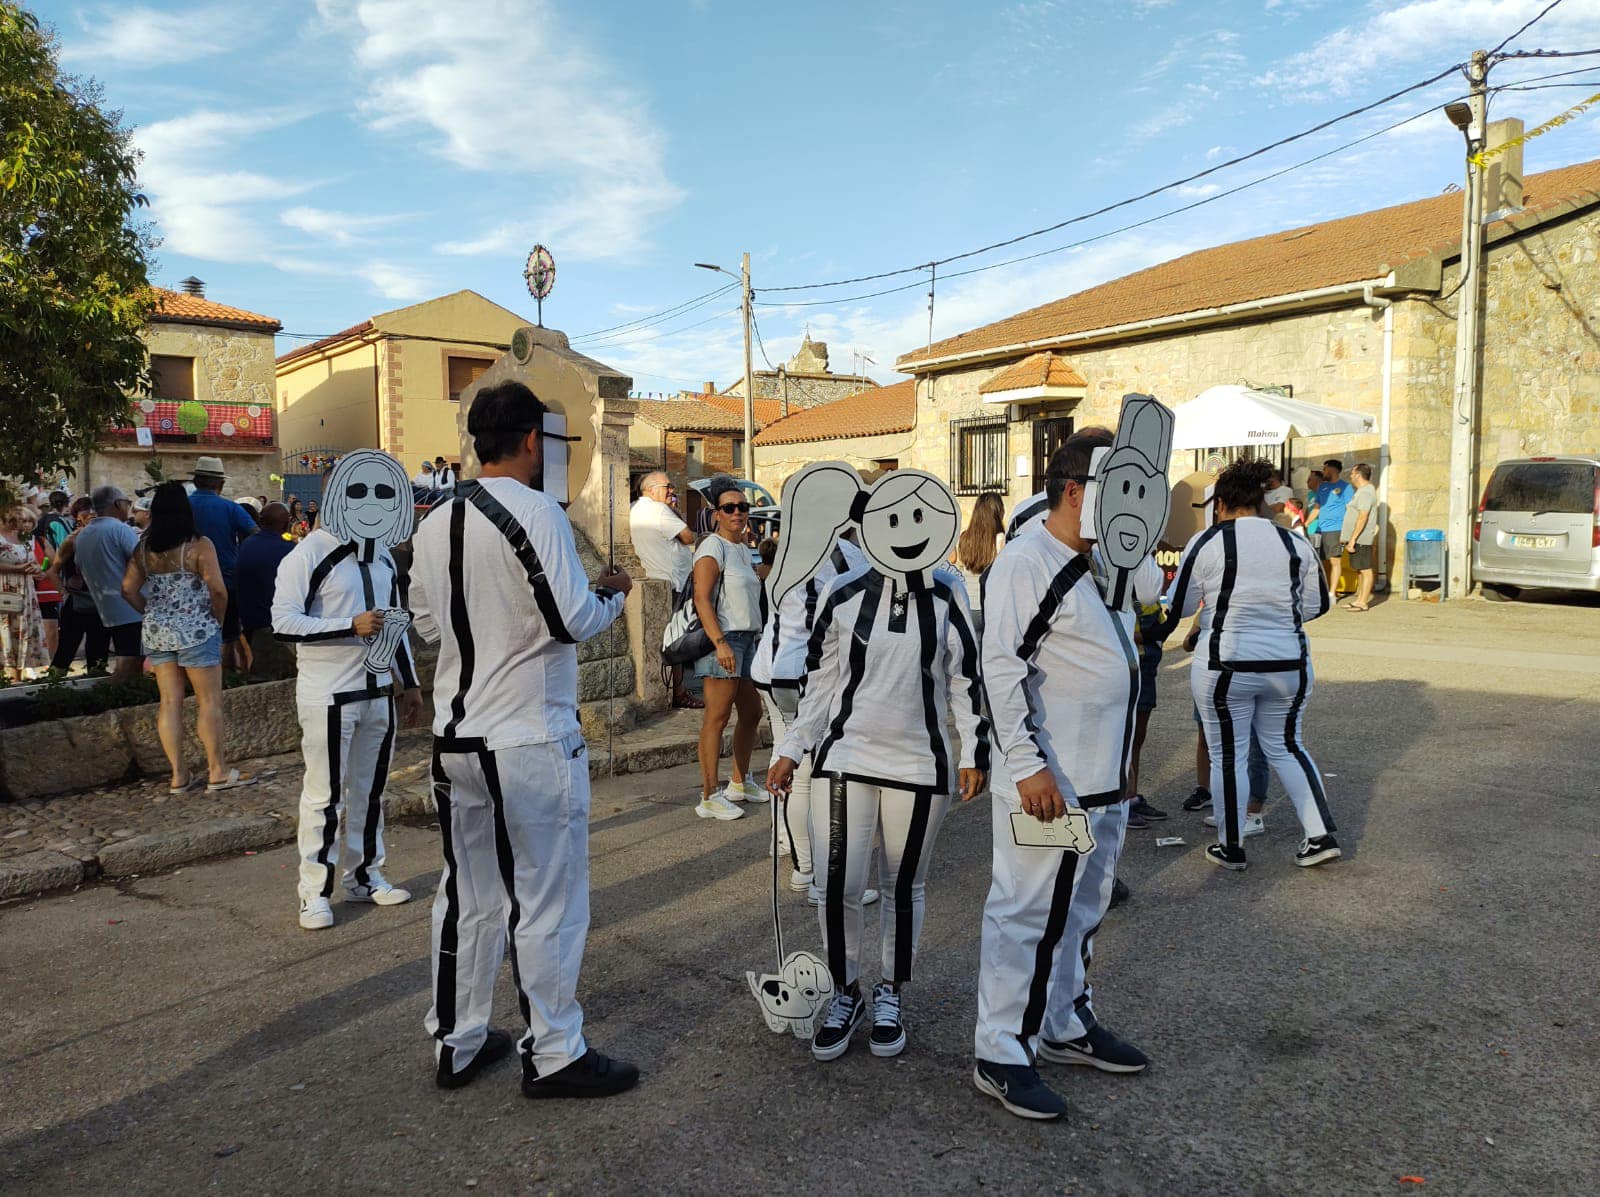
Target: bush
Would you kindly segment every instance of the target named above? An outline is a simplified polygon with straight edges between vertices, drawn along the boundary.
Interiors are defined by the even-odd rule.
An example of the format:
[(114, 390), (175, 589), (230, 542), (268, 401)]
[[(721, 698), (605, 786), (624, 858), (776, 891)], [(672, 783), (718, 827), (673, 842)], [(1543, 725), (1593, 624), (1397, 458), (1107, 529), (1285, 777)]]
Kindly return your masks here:
[[(102, 682), (90, 687), (67, 686), (65, 674), (52, 670), (40, 689), (29, 699), (10, 705), (5, 722), (11, 726), (24, 726), (36, 723), (97, 714), (130, 707), (158, 703), (160, 698), (159, 686), (153, 674), (144, 674), (127, 682)], [(248, 676), (242, 672), (229, 670), (223, 673), (223, 689), (231, 689), (250, 684)]]

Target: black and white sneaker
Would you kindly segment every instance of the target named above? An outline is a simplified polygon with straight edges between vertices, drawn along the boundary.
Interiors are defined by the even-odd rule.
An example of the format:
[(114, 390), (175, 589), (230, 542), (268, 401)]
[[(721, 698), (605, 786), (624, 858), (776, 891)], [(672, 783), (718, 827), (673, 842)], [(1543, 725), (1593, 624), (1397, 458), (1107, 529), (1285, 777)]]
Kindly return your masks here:
[(866, 1013), (866, 1004), (855, 986), (848, 990), (835, 993), (820, 1024), (816, 1028), (813, 1035), (812, 1054), (819, 1061), (831, 1061), (843, 1055), (849, 1049), (851, 1037), (864, 1020)]
[(1108, 905), (1108, 909), (1114, 909), (1129, 899), (1131, 895), (1129, 888), (1120, 878), (1114, 878), (1111, 896)]
[(1188, 813), (1210, 808), (1212, 804), (1212, 797), (1210, 791), (1206, 788), (1197, 786), (1191, 794), (1182, 804), (1182, 809)]
[(1118, 1039), (1114, 1034), (1097, 1024), (1090, 1027), (1086, 1035), (1074, 1040), (1064, 1041), (1039, 1040), (1038, 1053), (1041, 1058), (1057, 1063), (1089, 1066), (1110, 1073), (1135, 1073), (1143, 1071), (1148, 1066), (1148, 1059), (1139, 1049)]
[(891, 982), (883, 981), (874, 986), (872, 998), (873, 1012), (873, 1025), (869, 1042), (871, 1053), (878, 1057), (893, 1057), (901, 1053), (906, 1046), (907, 1037), (901, 1013), (901, 996)]
[(1143, 829), (1149, 827), (1149, 822), (1146, 817), (1133, 803), (1129, 803), (1129, 808), (1127, 814), (1126, 825), (1127, 829)]
[(1331, 834), (1325, 834), (1321, 836), (1302, 840), (1295, 857), (1296, 866), (1311, 867), (1327, 861), (1340, 858), (1342, 854), (1337, 842)]
[(1205, 851), (1206, 856), (1214, 865), (1233, 871), (1244, 871), (1247, 867), (1246, 853), (1242, 847), (1231, 847), (1220, 844), (1210, 844)]
[(1169, 816), (1167, 812), (1155, 807), (1142, 795), (1136, 795), (1130, 804), (1130, 816), (1136, 814), (1148, 822), (1156, 822), (1168, 820)]
[(974, 1086), (981, 1092), (996, 1099), (1007, 1110), (1017, 1116), (1033, 1120), (1052, 1120), (1065, 1117), (1067, 1110), (1067, 1103), (1043, 1082), (1035, 1069), (1026, 1065), (1003, 1065), (977, 1059), (973, 1075)]

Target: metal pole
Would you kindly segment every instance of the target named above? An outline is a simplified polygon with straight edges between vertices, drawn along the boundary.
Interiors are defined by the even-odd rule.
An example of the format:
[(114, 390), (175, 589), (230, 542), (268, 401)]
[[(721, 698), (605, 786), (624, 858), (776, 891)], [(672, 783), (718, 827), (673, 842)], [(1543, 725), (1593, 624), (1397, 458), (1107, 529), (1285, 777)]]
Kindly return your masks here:
[(752, 340), (753, 302), (750, 273), (750, 256), (747, 252), (742, 255), (741, 268), (743, 292), (745, 388), (744, 403), (744, 440), (746, 476), (751, 482), (756, 480), (754, 440), (754, 412)]
[(1488, 57), (1486, 51), (1475, 51), (1468, 67), (1472, 119), (1467, 131), (1467, 173), (1464, 203), (1460, 293), (1456, 337), (1455, 385), (1450, 414), (1451, 439), (1448, 530), (1448, 598), (1456, 599), (1468, 597), (1472, 583), (1471, 565), (1479, 385), (1479, 337), (1486, 270), (1483, 261), (1483, 204), (1485, 188), (1485, 169), (1471, 160), (1485, 146)]

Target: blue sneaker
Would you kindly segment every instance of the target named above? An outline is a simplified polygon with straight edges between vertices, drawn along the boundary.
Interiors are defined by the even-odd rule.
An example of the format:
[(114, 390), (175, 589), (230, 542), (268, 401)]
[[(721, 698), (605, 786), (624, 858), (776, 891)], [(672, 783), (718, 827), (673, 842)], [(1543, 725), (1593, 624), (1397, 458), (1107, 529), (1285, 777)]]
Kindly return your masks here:
[(1068, 1111), (1065, 1100), (1043, 1083), (1035, 1069), (1026, 1065), (1006, 1065), (980, 1060), (976, 1060), (973, 1076), (975, 1087), (981, 1092), (996, 1099), (1007, 1110), (1017, 1116), (1033, 1120), (1053, 1120), (1064, 1117)]

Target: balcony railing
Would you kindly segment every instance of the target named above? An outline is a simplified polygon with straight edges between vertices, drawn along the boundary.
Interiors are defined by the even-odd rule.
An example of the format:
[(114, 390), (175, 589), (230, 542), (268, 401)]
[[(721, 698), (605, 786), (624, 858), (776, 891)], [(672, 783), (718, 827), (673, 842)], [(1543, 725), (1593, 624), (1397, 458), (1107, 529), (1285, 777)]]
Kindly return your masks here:
[(245, 448), (274, 445), (273, 411), (269, 406), (220, 402), (143, 399), (134, 401), (129, 419), (113, 430), (113, 437), (120, 442), (136, 442), (139, 428), (148, 428), (156, 446), (194, 444), (226, 448)]

